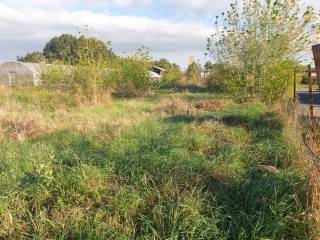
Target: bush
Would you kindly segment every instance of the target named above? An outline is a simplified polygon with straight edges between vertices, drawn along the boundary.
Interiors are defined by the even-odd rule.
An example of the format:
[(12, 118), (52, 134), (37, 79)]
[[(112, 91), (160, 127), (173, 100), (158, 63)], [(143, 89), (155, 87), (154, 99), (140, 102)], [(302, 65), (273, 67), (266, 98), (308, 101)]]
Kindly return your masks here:
[(164, 58), (160, 58), (162, 59), (153, 62), (154, 65), (158, 67), (160, 67), (166, 70), (166, 72), (164, 76), (163, 75), (160, 81), (157, 85), (157, 87), (162, 87), (167, 86), (169, 87), (176, 84), (183, 78), (183, 74), (178, 64), (172, 63), (168, 60)]
[(55, 85), (70, 84), (70, 83), (73, 78), (73, 70), (70, 66), (64, 65), (63, 66), (60, 62), (56, 62), (48, 65), (44, 64), (41, 67), (40, 73), (40, 77), (42, 80), (43, 84), (47, 86), (50, 85)]
[(100, 99), (107, 91), (108, 85), (106, 72), (106, 63), (101, 60), (99, 61), (86, 61), (79, 64), (75, 66), (74, 71), (74, 81), (73, 83), (75, 91), (81, 96), (83, 96), (90, 101), (94, 103), (98, 103)]
[(201, 72), (202, 70), (200, 64), (193, 62), (195, 63), (190, 64), (187, 69), (186, 72), (186, 76), (189, 82), (199, 82), (201, 79)]
[(170, 86), (175, 84), (180, 80), (182, 79), (183, 75), (179, 68), (172, 68), (168, 70), (167, 70), (166, 74), (161, 78), (159, 85), (162, 86)]
[(211, 71), (209, 75), (208, 75), (206, 79), (208, 88), (213, 91), (217, 92), (221, 92), (225, 90), (226, 86), (224, 86), (225, 84), (224, 80), (232, 76), (231, 75), (226, 65), (222, 64), (213, 64), (210, 70)]
[(134, 56), (122, 57), (116, 57), (108, 51), (107, 44), (103, 44), (100, 40), (93, 38), (87, 38), (82, 36), (77, 39), (76, 47), (72, 49), (74, 52), (68, 62), (72, 65), (64, 65), (65, 62), (54, 62), (49, 65), (43, 65), (41, 72), (41, 78), (45, 86), (68, 85), (78, 97), (82, 98), (91, 102), (97, 103), (111, 86), (119, 93), (127, 96), (140, 95), (148, 90), (150, 77), (149, 71), (150, 67), (150, 61), (149, 54), (145, 48), (141, 48)]
[(137, 55), (130, 57), (118, 58), (114, 61), (112, 63), (109, 68), (110, 68), (108, 76), (108, 82), (113, 86), (114, 86), (117, 92), (118, 93), (125, 96), (135, 96), (140, 95), (146, 92), (150, 87), (150, 76), (149, 72), (150, 66), (150, 62), (145, 58)]
[(104, 61), (84, 61), (80, 63), (73, 66), (69, 66), (60, 64), (58, 65), (47, 65), (42, 67), (40, 75), (42, 80), (45, 87), (54, 88), (59, 88), (63, 87), (65, 90), (70, 89), (79, 97), (95, 103), (99, 102), (99, 97), (103, 95), (106, 91), (107, 86), (106, 77), (106, 65)]
[(239, 101), (261, 100), (267, 103), (273, 102), (281, 98), (286, 92), (288, 85), (288, 76), (293, 75), (293, 69), (295, 65), (294, 59), (308, 46), (314, 32), (312, 27), (316, 20), (316, 15), (313, 8), (307, 7), (305, 12), (303, 12), (300, 1), (273, 0), (269, 1), (257, 0), (242, 0), (243, 8), (238, 1), (231, 5), (231, 10), (222, 14), (223, 21), (220, 27), (219, 22), (219, 17), (216, 18), (217, 29), (223, 29), (210, 38), (208, 42), (208, 49), (210, 54), (215, 58), (216, 62), (224, 66), (219, 69), (217, 78), (224, 90), (230, 93)]
[[(91, 40), (80, 36), (76, 50), (77, 60), (75, 64), (71, 65), (63, 65), (62, 62), (55, 62), (49, 65), (44, 65), (41, 70), (41, 78), (45, 86), (49, 86), (66, 85), (70, 87), (78, 97), (83, 98), (91, 102), (97, 103), (102, 95), (106, 92), (106, 88), (108, 87), (106, 77), (107, 63), (105, 51), (97, 52), (97, 44), (95, 39)], [(114, 57), (110, 57), (111, 60)]]

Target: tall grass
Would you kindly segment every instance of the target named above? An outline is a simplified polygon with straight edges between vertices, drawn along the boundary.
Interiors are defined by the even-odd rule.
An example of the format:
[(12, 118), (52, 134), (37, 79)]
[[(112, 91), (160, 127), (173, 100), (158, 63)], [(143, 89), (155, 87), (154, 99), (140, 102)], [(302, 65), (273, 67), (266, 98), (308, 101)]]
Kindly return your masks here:
[(121, 95), (128, 96), (140, 96), (145, 94), (149, 90), (150, 86), (150, 73), (149, 75), (150, 63), (146, 60), (136, 55), (134, 56), (128, 56), (124, 58), (117, 58), (114, 62), (109, 65), (110, 71), (107, 80), (111, 85), (115, 87), (117, 93)]
[(305, 152), (305, 161), (309, 171), (309, 189), (310, 195), (309, 199), (310, 209), (310, 221), (314, 223), (314, 225), (311, 232), (313, 233), (315, 239), (319, 239), (320, 227), (320, 202), (319, 198), (320, 190), (319, 188), (320, 184), (320, 173), (319, 156), (320, 142), (319, 138), (320, 128), (319, 120), (316, 119), (312, 120), (302, 116), (300, 118), (300, 126), (303, 137), (303, 141)]
[(103, 101), (113, 91), (122, 95), (131, 96), (144, 95), (150, 87), (150, 76), (149, 72), (150, 66), (150, 60), (140, 51), (133, 56), (117, 57), (110, 55), (108, 59), (102, 51), (100, 55), (96, 50), (95, 41), (80, 41), (77, 49), (78, 61), (69, 65), (64, 65), (58, 62), (54, 62), (49, 65), (43, 65), (40, 75), (44, 86), (48, 88), (55, 88), (61, 85), (60, 89), (64, 88), (69, 91), (71, 90), (78, 101), (83, 102), (87, 101), (96, 104)]
[[(56, 108), (48, 114), (42, 106), (38, 109), (44, 120), (49, 119), (64, 126), (18, 141), (6, 134), (0, 147), (0, 238), (8, 239), (284, 239), (308, 239), (308, 228), (306, 218), (306, 174), (295, 168), (295, 163), (299, 158), (299, 152), (295, 145), (284, 136), (284, 124), (282, 118), (262, 104), (235, 105), (224, 96), (201, 94), (183, 94), (175, 93), (173, 97), (162, 94), (145, 99), (113, 99), (110, 105), (67, 107), (62, 119), (55, 117)], [(220, 103), (219, 108), (205, 107), (210, 99)], [(87, 131), (77, 129), (76, 125), (82, 122)], [(276, 172), (266, 170), (265, 165), (277, 168)], [(177, 102), (170, 110), (166, 109), (170, 102)], [(34, 102), (25, 105), (31, 109)], [(4, 131), (8, 129), (6, 125), (2, 125)]]

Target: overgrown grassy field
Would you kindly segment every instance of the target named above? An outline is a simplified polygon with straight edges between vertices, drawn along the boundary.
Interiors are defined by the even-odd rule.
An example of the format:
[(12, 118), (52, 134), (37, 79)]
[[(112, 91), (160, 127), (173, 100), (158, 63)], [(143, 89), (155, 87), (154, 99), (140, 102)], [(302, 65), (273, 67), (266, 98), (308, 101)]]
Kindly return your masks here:
[(0, 101), (0, 238), (9, 239), (220, 239), (308, 239), (308, 227), (306, 219), (307, 187), (306, 172), (299, 167), (300, 153), (297, 146), (288, 137), (285, 124), (280, 114), (262, 104), (236, 104), (226, 96), (203, 92), (199, 93), (179, 92), (172, 90), (159, 91), (151, 96), (142, 98), (109, 98), (99, 105), (79, 104), (69, 95), (63, 92), (38, 89), (16, 90), (1, 89)]

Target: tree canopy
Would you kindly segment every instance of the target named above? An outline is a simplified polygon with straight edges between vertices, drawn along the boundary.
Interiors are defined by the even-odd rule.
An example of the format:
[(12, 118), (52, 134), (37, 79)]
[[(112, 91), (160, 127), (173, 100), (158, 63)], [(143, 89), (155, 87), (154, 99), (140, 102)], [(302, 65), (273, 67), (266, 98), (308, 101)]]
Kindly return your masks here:
[(43, 53), (39, 52), (30, 52), (32, 53), (28, 53), (24, 56), (19, 56), (17, 57), (17, 61), (23, 62), (36, 63), (40, 63), (45, 61), (45, 57), (44, 57)]
[(174, 63), (172, 63), (168, 60), (164, 58), (162, 58), (153, 62), (154, 65), (165, 69), (168, 71), (171, 69), (177, 69), (181, 70), (180, 69), (179, 65), (178, 65)]
[(115, 56), (109, 47), (110, 43), (108, 42), (104, 42), (98, 38), (82, 36), (78, 37), (70, 34), (64, 34), (60, 36), (52, 38), (45, 46), (43, 53), (46, 58), (49, 62), (56, 61), (61, 61), (67, 64), (71, 64), (78, 63), (81, 58), (90, 58), (95, 59), (99, 57), (107, 58)]

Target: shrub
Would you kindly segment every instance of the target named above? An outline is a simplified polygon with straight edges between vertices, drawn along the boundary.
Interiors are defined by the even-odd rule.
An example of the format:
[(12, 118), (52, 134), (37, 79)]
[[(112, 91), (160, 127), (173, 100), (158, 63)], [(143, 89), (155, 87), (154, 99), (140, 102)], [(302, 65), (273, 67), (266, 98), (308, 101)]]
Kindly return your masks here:
[(201, 69), (202, 71), (200, 64), (193, 62), (195, 63), (190, 64), (187, 69), (186, 74), (187, 79), (188, 77), (188, 81), (195, 82), (199, 82), (201, 79)]
[(116, 88), (117, 93), (126, 96), (135, 96), (140, 95), (146, 92), (150, 87), (150, 76), (149, 72), (150, 66), (150, 62), (147, 56), (144, 56), (145, 53), (139, 53), (139, 51), (136, 55), (132, 56), (123, 57), (119, 57), (113, 61), (109, 64), (110, 68), (107, 81)]
[(183, 75), (180, 69), (178, 68), (171, 68), (167, 70), (166, 74), (162, 77), (160, 82), (159, 85), (162, 86), (168, 86), (176, 84), (181, 78), (182, 80)]
[(70, 84), (73, 78), (73, 71), (71, 67), (66, 65), (62, 65), (61, 62), (56, 62), (48, 65), (44, 64), (41, 67), (40, 73), (40, 77), (42, 80), (44, 85), (47, 85)]
[(163, 75), (158, 85), (158, 87), (169, 86), (171, 86), (175, 84), (181, 80), (183, 76), (182, 72), (178, 64), (172, 63), (168, 60), (164, 58), (160, 58), (162, 59), (153, 62), (154, 65), (162, 68), (166, 70), (166, 72), (164, 76)]
[(97, 52), (97, 46), (96, 39), (90, 38), (80, 37), (76, 49), (77, 60), (75, 64), (71, 65), (64, 65), (60, 62), (55, 62), (49, 65), (44, 65), (41, 70), (41, 78), (45, 86), (60, 85), (68, 85), (78, 97), (83, 98), (91, 102), (97, 103), (99, 99), (106, 91), (107, 85), (106, 77), (107, 63), (105, 51)]
[(74, 81), (73, 83), (75, 91), (81, 96), (83, 96), (90, 101), (94, 103), (98, 103), (100, 99), (107, 91), (108, 85), (106, 79), (106, 63), (102, 60), (91, 61), (89, 60), (85, 60), (78, 64), (74, 68)]
[(223, 65), (219, 70), (218, 80), (227, 92), (229, 92), (239, 101), (246, 101), (256, 99), (269, 103), (277, 100), (283, 96), (286, 91), (288, 84), (288, 76), (293, 74), (294, 60), (309, 44), (312, 37), (315, 32), (313, 27), (316, 20), (316, 15), (313, 8), (307, 7), (304, 13), (301, 1), (271, 0), (272, 1), (256, 0), (243, 0), (241, 8), (238, 1), (231, 5), (231, 10), (222, 14), (223, 24), (219, 25), (219, 17), (216, 18), (217, 29), (221, 29), (218, 33), (212, 36), (208, 42), (208, 46), (209, 54), (215, 58), (216, 62)]
[(229, 70), (226, 65), (222, 64), (213, 64), (211, 68), (210, 73), (207, 77), (207, 85), (210, 90), (218, 92), (223, 91), (227, 87), (225, 86), (224, 85), (225, 81), (223, 80), (228, 79), (231, 77)]
[(78, 45), (78, 55), (79, 53), (78, 63), (71, 65), (54, 64), (42, 66), (41, 77), (43, 79), (44, 85), (50, 86), (55, 85), (68, 84), (79, 97), (94, 103), (98, 102), (104, 94), (108, 92), (108, 88), (114, 87), (117, 92), (126, 96), (133, 96), (140, 95), (148, 90), (150, 86), (149, 84), (150, 76), (149, 72), (150, 66), (150, 62), (146, 54), (143, 49), (133, 56), (121, 57), (111, 57), (107, 60), (104, 51), (99, 56), (96, 50), (96, 45), (95, 41), (81, 41)]

